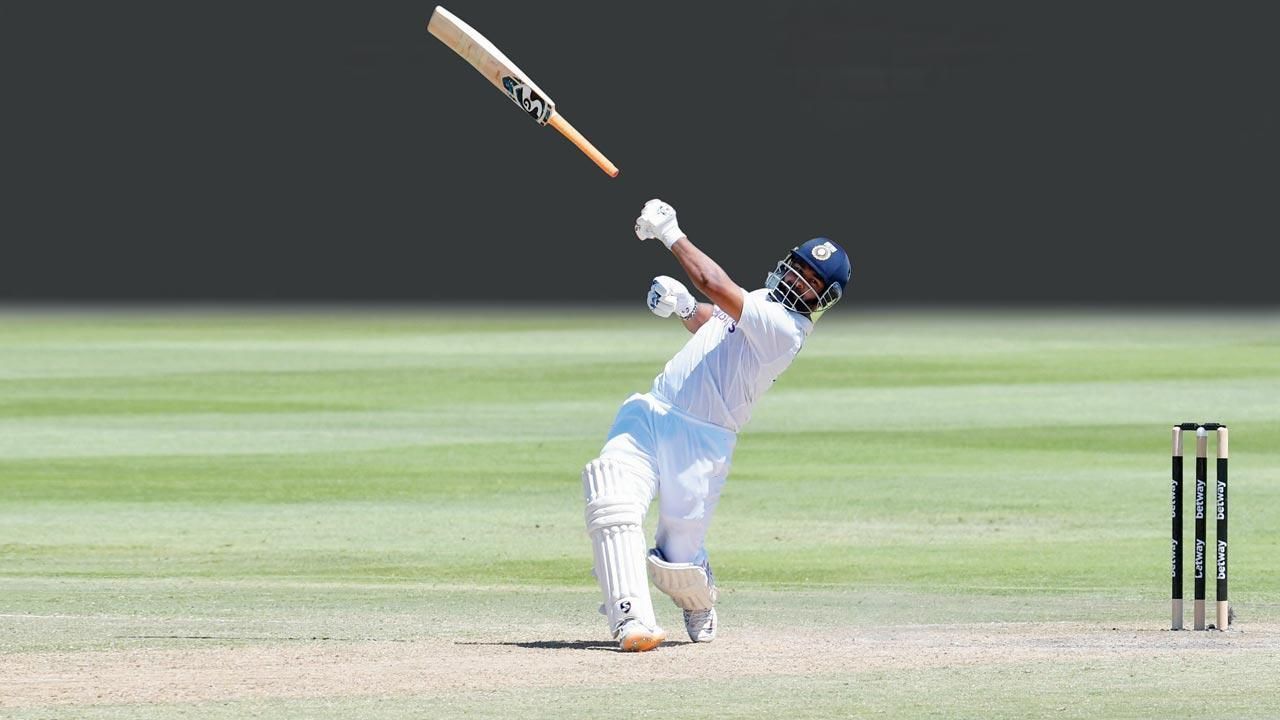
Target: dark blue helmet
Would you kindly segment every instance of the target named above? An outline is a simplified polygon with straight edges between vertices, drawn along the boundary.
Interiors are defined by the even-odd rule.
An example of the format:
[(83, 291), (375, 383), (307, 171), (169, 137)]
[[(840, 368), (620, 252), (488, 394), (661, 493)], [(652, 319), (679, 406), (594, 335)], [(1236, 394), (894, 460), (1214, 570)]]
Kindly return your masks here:
[[(808, 241), (792, 249), (767, 276), (765, 286), (771, 290), (773, 299), (798, 312), (813, 314), (819, 314), (834, 305), (842, 296), (847, 285), (851, 279), (852, 265), (847, 253), (836, 243), (823, 236)], [(805, 265), (814, 272), (821, 281), (821, 287), (816, 287), (810, 283), (801, 269)]]

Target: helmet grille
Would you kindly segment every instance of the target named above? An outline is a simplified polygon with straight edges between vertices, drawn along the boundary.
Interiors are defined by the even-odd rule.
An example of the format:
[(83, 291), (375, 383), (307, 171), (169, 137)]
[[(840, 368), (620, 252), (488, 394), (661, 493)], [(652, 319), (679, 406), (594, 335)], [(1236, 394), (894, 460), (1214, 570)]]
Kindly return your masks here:
[[(834, 305), (843, 296), (838, 283), (832, 283), (820, 293), (808, 281), (792, 256), (788, 253), (766, 277), (765, 287), (770, 290), (774, 299), (790, 309), (802, 313), (820, 313)], [(803, 297), (811, 292), (816, 299), (809, 301)]]

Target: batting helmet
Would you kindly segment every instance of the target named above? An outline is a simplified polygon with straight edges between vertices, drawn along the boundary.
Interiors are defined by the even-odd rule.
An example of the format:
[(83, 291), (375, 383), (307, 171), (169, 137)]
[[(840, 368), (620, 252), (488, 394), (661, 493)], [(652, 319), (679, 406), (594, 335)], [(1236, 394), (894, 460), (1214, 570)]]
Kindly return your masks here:
[[(765, 286), (772, 291), (772, 298), (793, 310), (804, 313), (821, 313), (835, 304), (842, 296), (847, 285), (851, 279), (852, 265), (847, 254), (839, 245), (824, 236), (810, 240), (792, 249), (767, 276)], [(801, 271), (801, 264), (813, 270), (822, 281), (822, 288), (814, 287)], [(813, 296), (806, 300), (810, 290)]]

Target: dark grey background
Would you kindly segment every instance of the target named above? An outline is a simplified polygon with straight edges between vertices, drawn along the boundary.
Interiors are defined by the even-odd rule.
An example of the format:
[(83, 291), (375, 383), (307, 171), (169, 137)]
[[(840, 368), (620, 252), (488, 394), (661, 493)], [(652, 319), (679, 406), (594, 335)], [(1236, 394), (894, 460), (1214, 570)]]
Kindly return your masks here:
[(639, 298), (652, 275), (677, 270), (663, 248), (634, 239), (631, 223), (644, 200), (659, 195), (677, 206), (684, 229), (742, 284), (754, 287), (787, 247), (821, 233), (841, 241), (855, 258), (854, 299), (869, 304), (1060, 303), (1280, 303), (1275, 267), (1280, 53), (1268, 4), (1221, 3), (1182, 10), (1167, 3), (815, 2), (452, 2), (448, 7), (504, 49), (558, 104), (560, 110), (623, 169), (612, 181), (552, 130), (537, 127), (460, 59), (424, 31), (430, 2), (34, 2), (0, 4), (3, 87), (3, 249), (0, 300), (473, 300), (612, 301)]

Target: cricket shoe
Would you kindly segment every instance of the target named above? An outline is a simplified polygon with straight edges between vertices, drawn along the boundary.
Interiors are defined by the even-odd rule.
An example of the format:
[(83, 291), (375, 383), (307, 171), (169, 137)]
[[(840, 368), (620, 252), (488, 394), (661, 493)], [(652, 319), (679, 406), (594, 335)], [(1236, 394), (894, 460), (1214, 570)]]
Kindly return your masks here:
[(618, 640), (621, 652), (642, 652), (654, 649), (666, 640), (666, 632), (657, 626), (651, 627), (634, 618), (626, 618), (620, 622), (614, 632), (614, 638)]
[(704, 643), (713, 641), (715, 637), (717, 628), (717, 615), (714, 607), (703, 610), (684, 610), (683, 613), (685, 625), (691, 641)]

